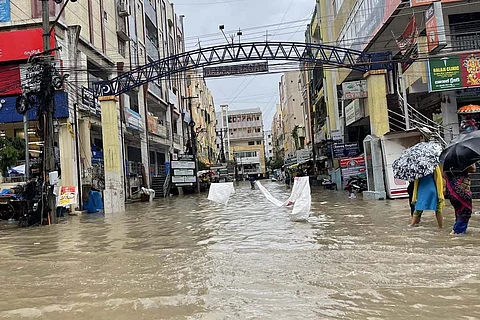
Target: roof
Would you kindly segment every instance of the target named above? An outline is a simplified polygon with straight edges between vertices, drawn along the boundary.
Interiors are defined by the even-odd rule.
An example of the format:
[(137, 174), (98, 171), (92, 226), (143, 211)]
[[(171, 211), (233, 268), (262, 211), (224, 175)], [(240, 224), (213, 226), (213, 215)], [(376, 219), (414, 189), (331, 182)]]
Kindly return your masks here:
[(262, 110), (259, 108), (253, 108), (251, 109), (244, 109), (232, 110), (228, 110), (228, 115), (236, 115), (249, 114), (253, 114), (262, 113)]

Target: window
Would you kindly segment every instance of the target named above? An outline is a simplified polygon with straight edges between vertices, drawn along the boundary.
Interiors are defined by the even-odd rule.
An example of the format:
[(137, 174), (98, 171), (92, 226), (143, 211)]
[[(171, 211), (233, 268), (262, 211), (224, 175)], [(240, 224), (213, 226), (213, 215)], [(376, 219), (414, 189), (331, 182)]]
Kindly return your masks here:
[(262, 143), (262, 141), (256, 141), (257, 146), (258, 145), (261, 145)]
[(126, 57), (126, 41), (125, 41), (119, 37), (117, 37), (118, 47), (118, 52), (122, 57)]
[(248, 145), (255, 145), (255, 141), (250, 141), (249, 140)]
[(260, 133), (261, 132), (261, 128), (257, 128), (256, 127), (255, 132)]

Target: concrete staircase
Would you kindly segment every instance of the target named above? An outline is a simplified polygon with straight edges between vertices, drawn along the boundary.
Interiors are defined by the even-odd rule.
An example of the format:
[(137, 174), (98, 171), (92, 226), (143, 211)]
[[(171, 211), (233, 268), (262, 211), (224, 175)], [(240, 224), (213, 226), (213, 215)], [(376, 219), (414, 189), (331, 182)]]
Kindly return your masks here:
[(156, 176), (152, 178), (152, 183), (151, 187), (155, 192), (155, 199), (165, 198), (165, 193), (166, 181), (167, 177), (165, 176)]
[(472, 195), (473, 199), (480, 199), (480, 168), (478, 164), (477, 165), (477, 172), (474, 174), (470, 174), (471, 181), (471, 185)]

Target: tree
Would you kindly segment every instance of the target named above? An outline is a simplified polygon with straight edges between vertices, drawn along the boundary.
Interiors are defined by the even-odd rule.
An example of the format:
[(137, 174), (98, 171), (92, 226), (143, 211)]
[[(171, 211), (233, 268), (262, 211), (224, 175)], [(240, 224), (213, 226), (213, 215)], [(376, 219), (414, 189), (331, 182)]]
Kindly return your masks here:
[(5, 176), (10, 168), (16, 165), (18, 160), (24, 159), (25, 141), (18, 138), (0, 137), (0, 169), (3, 175)]

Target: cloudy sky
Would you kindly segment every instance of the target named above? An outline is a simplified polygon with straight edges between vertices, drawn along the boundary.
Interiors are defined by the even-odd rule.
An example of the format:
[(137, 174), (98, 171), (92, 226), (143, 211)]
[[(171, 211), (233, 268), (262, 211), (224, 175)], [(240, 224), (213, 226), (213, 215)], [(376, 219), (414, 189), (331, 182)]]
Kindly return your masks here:
[[(278, 41), (303, 41), (305, 29), (311, 17), (315, 4), (315, 0), (171, 0), (175, 5), (175, 10), (178, 15), (185, 14), (185, 34), (187, 50), (196, 48), (199, 40), (203, 47), (227, 43), (219, 29), (219, 25), (225, 25), (226, 35), (236, 34), (239, 27), (243, 32), (242, 41), (265, 41), (265, 33), (269, 34), (268, 39)], [(221, 104), (229, 104), (231, 109), (239, 109), (259, 107), (263, 110), (265, 130), (270, 128), (276, 105), (279, 99), (278, 90), (278, 83), (281, 76), (280, 72), (267, 75), (247, 76), (241, 76), (212, 79), (208, 79), (207, 83), (213, 94), (217, 108)], [(286, 66), (270, 67), (271, 70), (294, 68), (294, 65)], [(270, 65), (283, 62), (269, 62)]]

